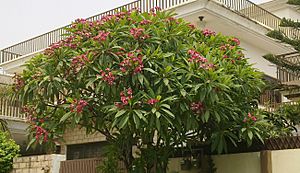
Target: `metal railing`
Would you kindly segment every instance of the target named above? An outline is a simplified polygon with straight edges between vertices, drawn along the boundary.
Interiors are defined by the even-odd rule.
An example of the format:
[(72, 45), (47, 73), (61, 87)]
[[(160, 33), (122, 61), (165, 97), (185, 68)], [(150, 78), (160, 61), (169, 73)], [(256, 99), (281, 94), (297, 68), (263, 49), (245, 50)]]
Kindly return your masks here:
[[(92, 159), (87, 159), (71, 160), (63, 161), (61, 162), (60, 167), (59, 173), (97, 173), (101, 171), (97, 171), (97, 167), (98, 167), (103, 163), (103, 159), (105, 158), (96, 158)], [(119, 172), (122, 173), (126, 173), (125, 165), (121, 162), (119, 162)]]
[[(293, 72), (283, 67), (278, 66), (277, 69), (277, 77), (280, 82), (284, 83), (294, 81), (300, 81), (300, 73), (298, 72)], [(290, 63), (292, 65), (296, 65), (300, 66), (300, 56), (299, 52), (292, 52), (287, 54), (277, 55), (276, 58), (280, 59), (286, 63)]]
[[(67, 26), (59, 28), (38, 36), (3, 49), (0, 53), (0, 64), (17, 58), (23, 55), (38, 51), (47, 48), (48, 46), (65, 38), (64, 34), (66, 34), (65, 28), (72, 26), (67, 24)], [(138, 8), (142, 12), (148, 12), (155, 7), (159, 7), (164, 10), (187, 2), (191, 0), (137, 0), (130, 3), (96, 15), (95, 15), (86, 19), (92, 21), (100, 20), (103, 17), (109, 15), (113, 15), (117, 13), (122, 11), (123, 9), (128, 10), (135, 8)]]
[(24, 114), (23, 115), (21, 111), (22, 109), (22, 105), (20, 101), (10, 99), (10, 98), (9, 98), (4, 97), (0, 98), (0, 115), (2, 118), (13, 119), (20, 119), (25, 120), (26, 118)]
[(271, 29), (282, 31), (287, 37), (294, 38), (300, 38), (300, 30), (289, 27), (280, 27), (281, 19), (281, 18), (268, 11), (256, 4), (248, 0), (214, 0), (220, 3), (226, 7), (234, 11), (239, 13), (244, 16), (248, 18), (258, 22), (270, 28)]
[(289, 102), (273, 103), (271, 103), (267, 104), (267, 103), (264, 105), (263, 110), (270, 112), (273, 112), (277, 110), (281, 107), (289, 105), (293, 106), (291, 105), (299, 105), (299, 102), (291, 101)]

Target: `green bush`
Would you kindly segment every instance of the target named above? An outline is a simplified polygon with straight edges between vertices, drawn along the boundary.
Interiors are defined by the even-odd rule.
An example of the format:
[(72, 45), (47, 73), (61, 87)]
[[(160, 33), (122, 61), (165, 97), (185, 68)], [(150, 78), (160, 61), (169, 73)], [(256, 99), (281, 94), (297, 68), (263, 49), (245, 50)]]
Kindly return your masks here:
[(12, 168), (13, 162), (13, 158), (18, 156), (19, 150), (20, 150), (18, 145), (16, 144), (14, 140), (10, 139), (8, 133), (0, 131), (0, 173), (9, 173)]

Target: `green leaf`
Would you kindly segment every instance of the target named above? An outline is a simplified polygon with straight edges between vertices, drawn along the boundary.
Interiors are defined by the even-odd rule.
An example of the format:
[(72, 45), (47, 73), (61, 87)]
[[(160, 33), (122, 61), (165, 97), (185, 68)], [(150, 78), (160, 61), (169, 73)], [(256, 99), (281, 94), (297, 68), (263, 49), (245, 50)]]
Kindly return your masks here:
[(219, 113), (217, 111), (213, 112), (215, 113), (215, 116), (217, 120), (217, 122), (220, 122), (221, 120)]
[(121, 116), (125, 113), (126, 113), (126, 110), (121, 109), (123, 110), (118, 111), (116, 115), (115, 114), (115, 118), (117, 118)]
[(170, 85), (169, 84), (169, 79), (165, 78), (163, 78), (163, 81), (166, 86)]
[(145, 68), (142, 70), (145, 70), (157, 75), (158, 75), (158, 73), (152, 69), (150, 68)]
[(147, 119), (145, 117), (140, 110), (134, 110), (135, 114), (140, 118), (138, 119), (142, 119), (144, 122), (148, 123)]
[(170, 117), (175, 118), (175, 115), (173, 113), (166, 109), (162, 108), (161, 110), (168, 114)]
[(249, 130), (248, 132), (248, 136), (251, 141), (253, 139), (253, 135), (252, 131)]
[(144, 77), (142, 74), (138, 73), (137, 76), (139, 81), (141, 85), (143, 85), (143, 81)]
[(134, 123), (135, 123), (137, 130), (139, 128), (140, 124), (140, 120), (136, 114), (133, 114)]
[(167, 109), (171, 109), (170, 105), (166, 104), (161, 104), (161, 106), (167, 108)]
[(36, 139), (37, 138), (32, 138), (28, 144), (26, 150), (26, 151), (35, 143)]
[(159, 119), (157, 117), (156, 120), (156, 127), (159, 132), (161, 129), (161, 124)]
[(120, 120), (119, 125), (120, 130), (121, 129), (127, 124), (129, 117), (128, 113), (127, 115), (126, 115)]
[(163, 56), (163, 58), (166, 58), (174, 55), (174, 53), (168, 52), (169, 53), (164, 53)]
[(183, 97), (185, 97), (187, 93), (184, 89), (181, 89), (180, 92)]
[(204, 115), (204, 122), (208, 122), (208, 121), (210, 117), (210, 111), (208, 110), (207, 109)]
[(161, 115), (161, 113), (157, 111), (156, 113), (155, 113), (157, 118), (159, 119)]
[(61, 118), (59, 123), (65, 122), (72, 114), (72, 112), (67, 112), (69, 113), (64, 114), (62, 118)]

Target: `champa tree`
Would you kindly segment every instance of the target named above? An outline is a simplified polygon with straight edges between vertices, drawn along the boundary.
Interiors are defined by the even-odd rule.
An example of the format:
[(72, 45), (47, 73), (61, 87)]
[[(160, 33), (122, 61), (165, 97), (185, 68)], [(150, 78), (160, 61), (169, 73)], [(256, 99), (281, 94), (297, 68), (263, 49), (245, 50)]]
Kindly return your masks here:
[[(26, 63), (26, 68), (21, 75), (16, 78), (15, 90), (26, 105), (24, 109), (32, 124), (30, 130), (33, 142), (58, 142), (66, 128), (85, 127), (88, 133), (99, 132), (106, 136), (110, 143), (118, 146), (120, 158), (125, 164), (128, 170), (134, 169), (138, 172), (153, 170), (165, 172), (167, 167), (168, 159), (171, 155), (174, 148), (188, 144), (195, 141), (211, 145), (212, 149), (221, 152), (226, 151), (228, 142), (235, 143), (245, 141), (250, 145), (252, 140), (260, 138), (260, 132), (257, 118), (253, 115), (257, 106), (255, 100), (260, 93), (260, 87), (263, 83), (261, 79), (261, 74), (252, 68), (244, 57), (237, 38), (219, 35), (207, 30), (200, 31), (190, 24), (180, 19), (175, 19), (173, 12), (162, 12), (157, 8), (148, 13), (141, 13), (135, 10), (121, 12), (115, 15), (104, 17), (100, 20), (92, 22), (82, 19), (76, 20), (68, 30), (67, 39), (54, 44), (42, 54), (35, 57)], [(141, 156), (134, 159), (132, 149), (134, 145)]]

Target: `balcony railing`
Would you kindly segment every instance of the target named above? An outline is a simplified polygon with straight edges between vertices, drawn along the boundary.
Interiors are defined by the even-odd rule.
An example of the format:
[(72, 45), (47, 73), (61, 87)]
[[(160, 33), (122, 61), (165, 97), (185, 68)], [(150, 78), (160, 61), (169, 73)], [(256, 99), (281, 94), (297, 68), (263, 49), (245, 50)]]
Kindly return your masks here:
[(248, 18), (258, 22), (268, 27), (273, 30), (278, 30), (282, 31), (285, 35), (291, 38), (300, 38), (300, 30), (289, 27), (280, 27), (281, 19), (281, 18), (268, 11), (256, 4), (248, 0), (214, 0), (222, 4), (226, 7), (234, 11), (239, 13), (244, 16)]
[[(64, 34), (66, 33), (65, 28), (71, 27), (69, 25), (59, 28), (38, 36), (33, 38), (11, 46), (1, 50), (0, 55), (0, 64), (17, 58), (21, 56), (47, 48), (50, 45), (63, 39), (64, 39)], [(150, 8), (159, 7), (164, 10), (175, 6), (183, 4), (192, 0), (137, 0), (130, 3), (113, 9), (91, 17), (86, 19), (92, 21), (100, 20), (104, 16), (116, 14), (124, 9), (129, 10), (134, 8), (138, 8), (142, 12), (148, 12), (152, 9)]]
[(283, 106), (288, 105), (299, 105), (299, 103), (294, 101), (290, 101), (290, 102), (274, 103), (271, 103), (263, 105), (263, 107), (264, 105), (263, 110), (270, 112), (273, 112)]
[[(279, 17), (271, 13), (259, 6), (252, 2), (248, 0), (213, 0), (234, 11), (239, 13), (244, 16), (260, 23), (272, 29), (280, 30), (284, 32), (286, 36), (293, 37), (300, 37), (300, 30), (296, 29), (288, 28), (279, 26), (281, 21)], [(66, 32), (63, 28), (70, 27), (69, 25), (59, 28), (49, 32), (33, 38), (11, 46), (0, 51), (0, 64), (17, 58), (23, 55), (38, 51), (46, 48), (51, 44), (59, 41), (63, 39)], [(188, 2), (192, 0), (136, 0), (136, 1), (94, 16), (88, 18), (88, 20), (93, 21), (99, 20), (104, 16), (108, 15), (112, 15), (117, 13), (124, 9), (128, 10), (134, 8), (139, 8), (143, 12), (148, 12), (151, 8), (155, 7), (159, 7), (164, 10)]]
[(21, 102), (8, 98), (3, 97), (1, 98), (0, 99), (0, 113), (1, 118), (10, 119), (25, 120), (26, 118), (22, 112), (21, 113), (22, 106)]
[[(103, 158), (95, 158), (93, 159), (86, 159), (72, 160), (62, 161), (60, 166), (60, 170), (59, 173), (96, 173), (101, 171), (97, 171), (97, 168), (101, 165), (103, 164)], [(126, 173), (125, 165), (123, 163), (119, 162), (119, 172), (122, 173)]]
[[(277, 77), (280, 82), (285, 83), (295, 81), (300, 81), (300, 72), (294, 72), (283, 67), (278, 66), (277, 69)], [(296, 65), (300, 66), (300, 56), (299, 52), (292, 52), (292, 53), (280, 55), (277, 55), (276, 57), (287, 64)]]

